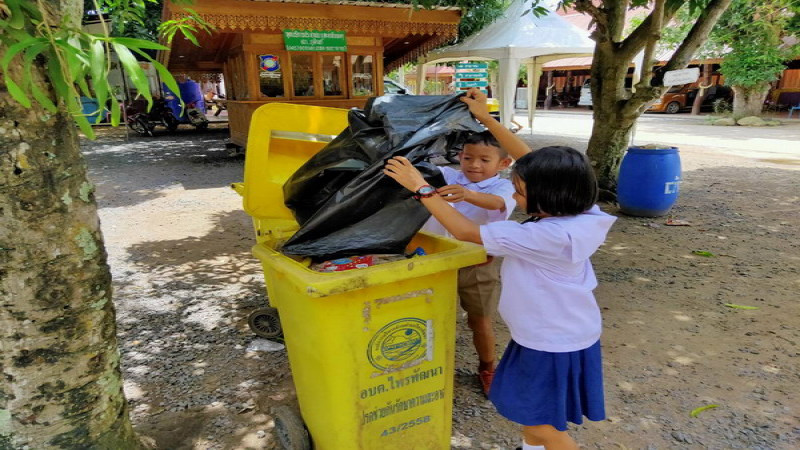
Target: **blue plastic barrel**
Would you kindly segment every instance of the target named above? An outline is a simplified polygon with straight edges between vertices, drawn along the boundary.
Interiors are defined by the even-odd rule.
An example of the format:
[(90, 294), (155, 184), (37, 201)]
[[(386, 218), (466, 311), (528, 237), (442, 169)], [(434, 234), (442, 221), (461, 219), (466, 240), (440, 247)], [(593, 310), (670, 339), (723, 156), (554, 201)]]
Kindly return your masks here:
[(81, 96), (82, 114), (87, 115), (87, 119), (91, 124), (95, 124), (99, 123), (103, 121), (105, 116), (104, 112), (98, 113), (99, 106), (97, 100), (89, 97)]
[(619, 172), (617, 194), (621, 212), (628, 215), (647, 217), (661, 216), (668, 212), (677, 200), (679, 193), (679, 183), (681, 179), (681, 166), (679, 153), (677, 147), (650, 149), (631, 147), (623, 158)]

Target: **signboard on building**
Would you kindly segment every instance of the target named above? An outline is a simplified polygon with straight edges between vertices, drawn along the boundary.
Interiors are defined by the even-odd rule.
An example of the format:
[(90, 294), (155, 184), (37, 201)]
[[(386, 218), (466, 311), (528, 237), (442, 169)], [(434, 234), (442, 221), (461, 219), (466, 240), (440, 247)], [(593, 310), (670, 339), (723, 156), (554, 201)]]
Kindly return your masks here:
[(699, 79), (700, 71), (698, 67), (690, 68), (665, 72), (663, 80), (664, 86), (677, 86), (695, 82)]
[(488, 79), (488, 63), (484, 62), (479, 62), (475, 63), (460, 63), (455, 66), (455, 86), (457, 90), (462, 91), (475, 87), (486, 93), (489, 84)]
[(319, 51), (342, 52), (347, 51), (347, 45), (345, 31), (321, 30), (283, 30), (284, 40), (286, 50), (291, 51)]

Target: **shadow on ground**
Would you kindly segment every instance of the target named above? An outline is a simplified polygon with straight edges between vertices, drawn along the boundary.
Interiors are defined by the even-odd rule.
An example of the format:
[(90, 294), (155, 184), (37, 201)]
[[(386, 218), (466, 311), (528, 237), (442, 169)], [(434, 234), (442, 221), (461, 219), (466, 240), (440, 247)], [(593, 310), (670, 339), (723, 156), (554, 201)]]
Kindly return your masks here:
[(101, 130), (96, 141), (82, 140), (82, 150), (89, 166), (90, 179), (96, 184), (103, 184), (105, 191), (114, 191), (114, 195), (97, 195), (100, 206), (110, 208), (130, 206), (156, 199), (164, 195), (163, 191), (170, 188), (179, 188), (189, 190), (223, 187), (242, 178), (243, 155), (232, 155), (224, 146), (229, 134), (227, 127), (218, 126), (202, 131), (181, 128), (173, 134), (151, 137), (130, 136), (127, 142), (121, 129), (109, 129)]

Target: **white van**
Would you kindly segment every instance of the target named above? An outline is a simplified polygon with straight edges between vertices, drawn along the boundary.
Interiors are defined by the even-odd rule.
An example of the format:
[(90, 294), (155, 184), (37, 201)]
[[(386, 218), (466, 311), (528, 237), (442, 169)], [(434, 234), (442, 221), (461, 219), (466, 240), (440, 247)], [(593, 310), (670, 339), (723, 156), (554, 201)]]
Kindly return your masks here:
[(587, 106), (590, 110), (592, 106), (592, 100), (590, 84), (590, 79), (586, 79), (580, 90), (580, 94), (578, 103), (578, 106)]
[[(586, 106), (590, 109), (592, 109), (592, 100), (590, 83), (590, 79), (586, 79), (581, 88), (579, 97), (578, 106)], [(628, 97), (632, 91), (633, 80), (630, 76), (625, 78), (625, 87)]]

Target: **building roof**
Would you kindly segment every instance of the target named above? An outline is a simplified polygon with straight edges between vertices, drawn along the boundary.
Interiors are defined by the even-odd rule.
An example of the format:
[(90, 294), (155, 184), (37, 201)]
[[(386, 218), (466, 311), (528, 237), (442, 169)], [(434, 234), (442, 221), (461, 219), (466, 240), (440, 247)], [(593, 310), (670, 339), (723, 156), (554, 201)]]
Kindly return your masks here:
[[(414, 7), (411, 3), (401, 3), (390, 1), (368, 1), (346, 0), (248, 0), (251, 1), (258, 2), (281, 3), (295, 3), (318, 4), (326, 4), (345, 5), (394, 8), (410, 9)], [(437, 6), (429, 9), (436, 10), (444, 10), (457, 11), (461, 9), (460, 7), (450, 6)]]
[[(461, 14), (459, 8), (445, 7), (433, 9), (411, 9), (411, 5), (374, 1), (336, 0), (332, 1), (312, 0), (196, 0), (190, 7), (202, 19), (214, 27), (214, 33), (196, 33), (201, 44), (199, 48), (180, 38), (173, 39), (171, 51), (160, 52), (159, 60), (167, 65), (170, 70), (181, 71), (201, 70), (210, 71), (221, 71), (228, 51), (234, 41), (233, 36), (254, 32), (277, 34), (285, 30), (343, 30), (350, 36), (374, 36), (383, 38), (384, 57), (383, 64), (387, 70), (411, 60), (457, 37)], [(179, 19), (189, 15), (184, 7), (170, 2), (164, 2), (162, 21)]]

